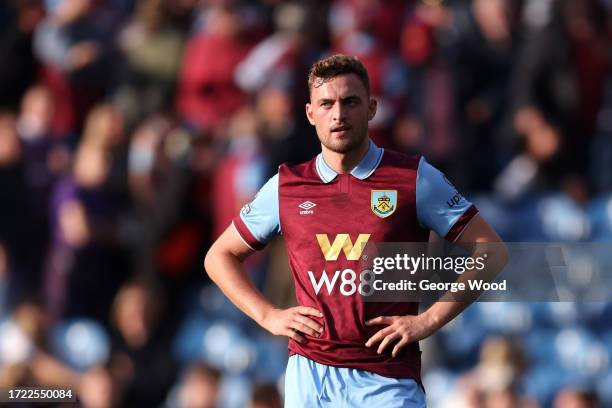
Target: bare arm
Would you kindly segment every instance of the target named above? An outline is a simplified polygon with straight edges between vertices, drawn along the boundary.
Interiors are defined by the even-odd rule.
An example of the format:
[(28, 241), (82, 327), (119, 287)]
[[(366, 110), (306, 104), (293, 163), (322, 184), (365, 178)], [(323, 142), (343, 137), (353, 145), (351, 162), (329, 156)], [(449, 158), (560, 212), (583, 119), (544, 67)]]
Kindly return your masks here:
[(317, 310), (310, 307), (299, 306), (283, 310), (275, 308), (255, 286), (242, 266), (242, 262), (254, 252), (240, 237), (234, 227), (230, 225), (211, 247), (205, 258), (204, 267), (211, 279), (236, 306), (260, 325), (273, 334), (287, 336), (299, 342), (305, 342), (304, 334), (318, 337), (323, 327), (309, 316), (321, 317), (323, 315)]
[[(492, 243), (502, 243), (501, 239), (489, 224), (478, 214), (471, 221), (457, 240), (455, 244), (462, 245), (466, 245)], [(440, 301), (435, 303), (424, 313), (428, 318), (432, 320), (432, 325), (436, 331), (453, 319), (472, 303), (474, 299), (472, 295), (472, 299), (465, 301)], [(486, 269), (490, 274), (485, 279), (490, 280), (503, 269), (508, 260), (508, 254), (505, 247), (495, 246), (495, 256), (491, 259), (494, 264), (488, 265)], [(466, 281), (475, 277), (477, 271), (466, 271), (457, 282)], [(482, 256), (483, 246), (477, 247), (471, 255), (474, 258)]]
[[(462, 301), (439, 301), (433, 304), (429, 309), (417, 316), (381, 316), (370, 320), (365, 324), (372, 325), (388, 325), (375, 334), (367, 341), (366, 346), (369, 347), (380, 342), (378, 349), (379, 354), (391, 343), (397, 341), (392, 353), (394, 357), (407, 344), (430, 336), (462, 312), (474, 299), (473, 292), (470, 299)], [(475, 243), (477, 244), (503, 242), (490, 225), (477, 213), (468, 224), (456, 242), (460, 246), (468, 246)], [(492, 279), (493, 275), (499, 272), (507, 262), (507, 249), (496, 247), (494, 264), (486, 267), (491, 274), (487, 279)], [(474, 278), (476, 271), (472, 270), (464, 273), (457, 281), (464, 281)], [(481, 248), (477, 247), (471, 256), (479, 257)]]

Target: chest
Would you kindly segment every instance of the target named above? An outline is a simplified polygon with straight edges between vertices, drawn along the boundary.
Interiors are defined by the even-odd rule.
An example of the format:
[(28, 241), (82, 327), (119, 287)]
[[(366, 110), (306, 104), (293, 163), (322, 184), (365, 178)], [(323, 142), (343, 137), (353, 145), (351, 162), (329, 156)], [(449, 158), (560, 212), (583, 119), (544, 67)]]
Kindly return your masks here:
[(418, 224), (416, 214), (415, 183), (405, 182), (400, 183), (382, 179), (374, 178), (367, 180), (360, 180), (350, 175), (338, 175), (331, 183), (307, 183), (283, 187), (279, 191), (282, 236), (297, 241), (311, 241), (319, 234), (348, 234), (356, 238), (359, 234), (369, 234), (372, 239), (380, 242), (422, 240), (423, 230)]

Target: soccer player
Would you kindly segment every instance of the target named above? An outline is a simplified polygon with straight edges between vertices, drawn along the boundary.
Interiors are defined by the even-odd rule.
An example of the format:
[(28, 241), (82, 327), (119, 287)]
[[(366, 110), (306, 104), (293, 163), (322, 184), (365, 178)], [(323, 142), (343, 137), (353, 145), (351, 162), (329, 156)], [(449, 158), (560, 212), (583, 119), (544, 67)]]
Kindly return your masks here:
[[(431, 230), (450, 241), (470, 243), (501, 241), (468, 200), (461, 196), (445, 177), (422, 157), (409, 156), (377, 147), (368, 137), (368, 123), (376, 114), (377, 102), (370, 95), (368, 74), (361, 62), (353, 57), (335, 55), (318, 62), (311, 69), (308, 80), (311, 101), (306, 104), (306, 115), (320, 139), (322, 152), (311, 160), (298, 166), (280, 165), (277, 175), (273, 176), (211, 247), (205, 259), (205, 267), (211, 278), (237, 307), (274, 335), (289, 336), (289, 359), (285, 380), (285, 407), (306, 407), (425, 407), (425, 397), (420, 378), (420, 353), (418, 341), (431, 335), (461, 312), (469, 302), (437, 302), (419, 315), (417, 302), (365, 302), (358, 289), (360, 275), (350, 274), (356, 267), (365, 242), (427, 242)], [(254, 251), (260, 250), (278, 233), (284, 238), (295, 283), (298, 306), (283, 310), (276, 308), (255, 287), (240, 265)], [(328, 277), (327, 283), (321, 281), (324, 274)]]

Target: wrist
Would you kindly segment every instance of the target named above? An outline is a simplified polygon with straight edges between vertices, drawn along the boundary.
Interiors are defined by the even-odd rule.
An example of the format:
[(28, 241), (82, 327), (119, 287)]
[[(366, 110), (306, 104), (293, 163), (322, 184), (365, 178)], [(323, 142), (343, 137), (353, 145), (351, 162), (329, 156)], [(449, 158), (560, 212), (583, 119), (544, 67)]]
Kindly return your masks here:
[(440, 315), (436, 311), (432, 306), (422, 314), (424, 320), (427, 327), (431, 329), (435, 332), (442, 326), (442, 320)]
[(273, 313), (273, 311), (276, 309), (272, 306), (265, 306), (261, 311), (256, 321), (261, 327), (266, 328), (267, 328), (267, 322), (270, 321), (270, 318)]

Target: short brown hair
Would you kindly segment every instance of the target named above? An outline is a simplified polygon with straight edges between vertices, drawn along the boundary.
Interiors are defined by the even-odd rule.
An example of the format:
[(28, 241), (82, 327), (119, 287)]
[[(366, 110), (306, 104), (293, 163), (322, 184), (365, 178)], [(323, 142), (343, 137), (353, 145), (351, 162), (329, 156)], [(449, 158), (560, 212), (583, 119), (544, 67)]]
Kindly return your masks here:
[[(353, 56), (348, 56), (340, 54), (336, 54), (319, 61), (314, 64), (311, 68), (308, 77), (308, 84), (309, 94), (314, 86), (318, 86), (327, 80), (334, 78), (340, 75), (349, 74), (356, 74), (365, 87), (368, 95), (370, 94), (370, 86), (369, 77), (366, 69), (360, 60)], [(321, 78), (322, 82), (316, 80)]]

